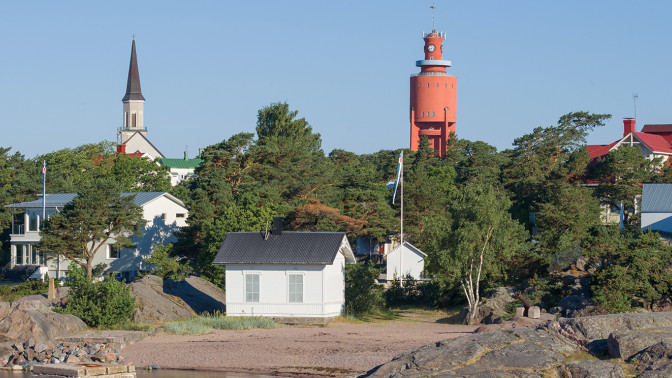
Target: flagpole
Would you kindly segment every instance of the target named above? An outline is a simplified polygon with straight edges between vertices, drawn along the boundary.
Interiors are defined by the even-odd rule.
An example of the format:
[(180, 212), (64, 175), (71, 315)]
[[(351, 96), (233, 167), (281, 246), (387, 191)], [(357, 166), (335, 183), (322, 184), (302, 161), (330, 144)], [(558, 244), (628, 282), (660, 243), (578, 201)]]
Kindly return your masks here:
[(401, 202), (400, 200), (401, 208), (401, 222), (400, 251), (399, 255), (400, 257), (400, 262), (399, 266), (400, 270), (400, 287), (403, 287), (403, 246), (403, 236), (404, 238), (403, 229), (403, 219), (404, 197), (404, 193), (403, 189), (404, 187), (403, 170), (404, 172), (403, 165), (403, 149), (401, 152), (401, 170), (400, 174), (401, 186)]

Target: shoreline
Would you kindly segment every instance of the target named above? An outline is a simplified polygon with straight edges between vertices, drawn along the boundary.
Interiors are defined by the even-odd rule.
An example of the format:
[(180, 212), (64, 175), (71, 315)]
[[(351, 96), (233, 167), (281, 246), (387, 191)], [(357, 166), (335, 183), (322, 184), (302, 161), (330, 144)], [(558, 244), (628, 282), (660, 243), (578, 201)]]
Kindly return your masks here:
[(398, 354), (438, 341), (471, 334), (478, 327), (446, 324), (446, 314), (427, 311), (403, 312), (399, 319), (357, 323), (340, 320), (335, 321), (326, 326), (284, 325), (274, 329), (253, 329), (241, 331), (217, 330), (205, 335), (194, 336), (159, 333), (124, 348), (120, 353), (124, 360), (135, 365), (138, 370), (156, 363), (163, 370), (180, 370), (185, 371), (242, 374), (261, 376), (279, 376), (334, 377), (360, 375), (381, 364), (389, 361)]

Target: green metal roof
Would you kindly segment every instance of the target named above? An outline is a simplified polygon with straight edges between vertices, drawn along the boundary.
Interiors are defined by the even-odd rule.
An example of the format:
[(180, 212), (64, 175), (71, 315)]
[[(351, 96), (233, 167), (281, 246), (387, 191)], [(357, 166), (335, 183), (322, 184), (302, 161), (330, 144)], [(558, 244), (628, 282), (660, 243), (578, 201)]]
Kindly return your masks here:
[(200, 166), (203, 160), (198, 158), (191, 159), (169, 158), (163, 158), (159, 160), (161, 164), (167, 166), (171, 168), (182, 169), (194, 169)]

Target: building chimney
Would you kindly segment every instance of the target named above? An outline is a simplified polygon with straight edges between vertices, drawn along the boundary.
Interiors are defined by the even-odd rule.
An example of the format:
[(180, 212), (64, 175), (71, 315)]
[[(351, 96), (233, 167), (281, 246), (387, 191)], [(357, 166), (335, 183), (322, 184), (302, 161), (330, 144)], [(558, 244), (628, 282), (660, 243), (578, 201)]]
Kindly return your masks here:
[(272, 235), (281, 235), (281, 234), (283, 230), (283, 217), (273, 217), (273, 222)]
[(636, 121), (634, 118), (624, 118), (623, 120), (624, 128), (623, 137), (624, 137), (631, 133), (636, 131), (635, 125)]
[(124, 144), (119, 144), (117, 147), (117, 153), (125, 153), (126, 151), (126, 145)]
[(188, 151), (184, 151), (184, 160), (188, 160)]

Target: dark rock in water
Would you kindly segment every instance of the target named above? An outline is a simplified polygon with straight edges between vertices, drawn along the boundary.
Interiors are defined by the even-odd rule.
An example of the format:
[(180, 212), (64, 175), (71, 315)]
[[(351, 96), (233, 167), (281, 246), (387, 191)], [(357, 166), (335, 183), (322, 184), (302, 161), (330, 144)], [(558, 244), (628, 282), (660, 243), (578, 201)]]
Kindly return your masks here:
[(558, 367), (557, 370), (560, 376), (576, 378), (616, 378), (625, 377), (621, 367), (617, 364), (605, 361), (586, 360), (588, 361), (576, 361), (568, 362)]
[(133, 320), (140, 323), (152, 323), (160, 321), (171, 321), (187, 319), (204, 312), (225, 311), (225, 293), (220, 288), (208, 281), (198, 277), (192, 276), (181, 282), (165, 281), (160, 277), (149, 275), (131, 283), (130, 287), (132, 294), (136, 296), (136, 308), (133, 315)]

